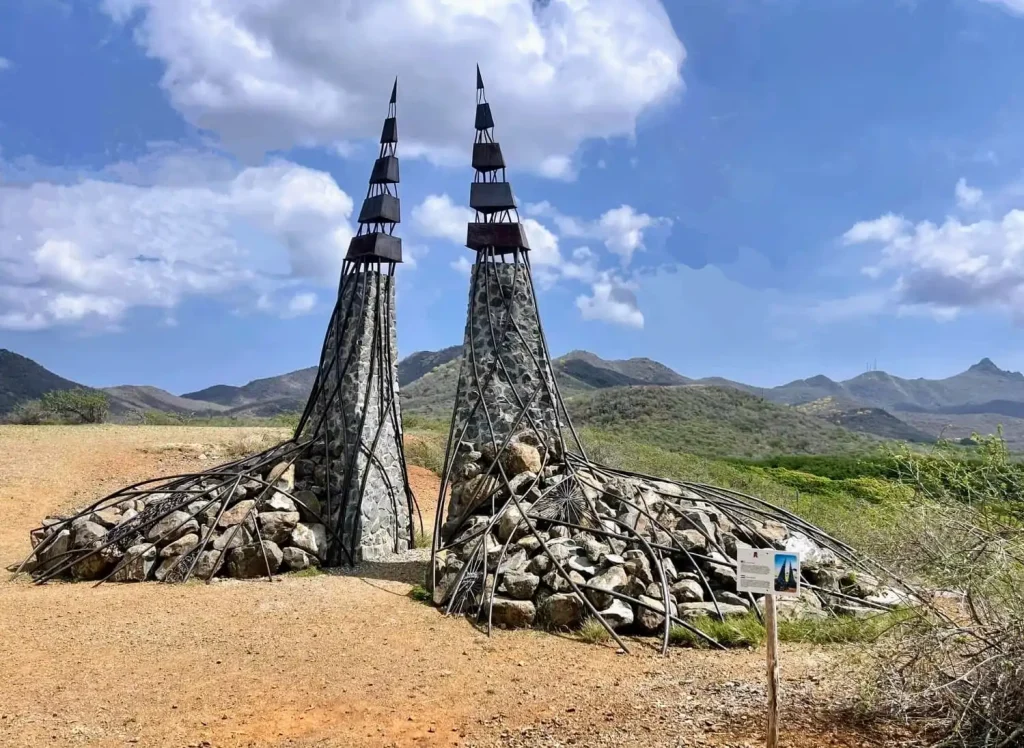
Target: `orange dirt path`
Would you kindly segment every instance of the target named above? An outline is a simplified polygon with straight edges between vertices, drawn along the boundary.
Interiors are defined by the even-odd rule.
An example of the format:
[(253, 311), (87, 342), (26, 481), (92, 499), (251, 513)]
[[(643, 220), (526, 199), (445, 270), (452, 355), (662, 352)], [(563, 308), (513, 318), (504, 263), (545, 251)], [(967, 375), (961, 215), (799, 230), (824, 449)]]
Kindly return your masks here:
[[(425, 563), (370, 565), (351, 572), (275, 581), (119, 585), (0, 583), (0, 746), (317, 746), (761, 746), (764, 652), (717, 653), (680, 650), (663, 660), (641, 642), (632, 643), (633, 656), (541, 632), (498, 632), (491, 638), (406, 596), (413, 583), (422, 579)], [(5, 567), (28, 551), (27, 533), (45, 514), (82, 505), (128, 482), (217, 463), (221, 449), (255, 430), (175, 427), (4, 427), (0, 427), (0, 558)], [(844, 681), (843, 650), (783, 647), (784, 745), (789, 747), (907, 745), (898, 735), (856, 729), (839, 709), (852, 690)], [(436, 476), (418, 467), (409, 474), (427, 520), (439, 485)]]

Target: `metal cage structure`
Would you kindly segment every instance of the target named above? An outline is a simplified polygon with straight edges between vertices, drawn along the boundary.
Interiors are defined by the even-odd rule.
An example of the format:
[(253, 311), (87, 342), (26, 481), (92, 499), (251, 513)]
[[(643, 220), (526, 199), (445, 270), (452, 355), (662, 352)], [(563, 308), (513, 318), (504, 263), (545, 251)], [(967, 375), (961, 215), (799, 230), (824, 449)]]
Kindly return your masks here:
[[(920, 600), (912, 588), (845, 544), (781, 508), (751, 496), (713, 486), (637, 474), (600, 465), (589, 459), (559, 393), (536, 299), (525, 230), (520, 222), (501, 147), (494, 137), (494, 116), (477, 66), (475, 136), (471, 160), (475, 173), (469, 197), (474, 219), (467, 227), (467, 248), (474, 252), (463, 354), (437, 506), (427, 587), (444, 613), (468, 615), (491, 633), (500, 607), (500, 625), (571, 627), (588, 618), (598, 621), (622, 649), (629, 650), (619, 631), (631, 629), (643, 617), (648, 633), (660, 632), (662, 653), (667, 652), (672, 626), (680, 626), (714, 647), (722, 645), (693, 625), (681, 609), (679, 590), (700, 600), (695, 612), (723, 618), (740, 610), (760, 613), (755, 596), (735, 594), (737, 546), (769, 548), (801, 543), (827, 561), (804, 573), (809, 605), (818, 605), (825, 615), (889, 609), (899, 600)], [(888, 598), (838, 583), (855, 572), (888, 581)]]
[(393, 233), (400, 220), (396, 79), (355, 237), (351, 240), (340, 276), (337, 300), (329, 322), (312, 391), (292, 439), (255, 455), (199, 472), (152, 479), (120, 489), (70, 516), (49, 518), (31, 533), (33, 550), (15, 571), (30, 573), (39, 584), (54, 579), (184, 582), (196, 577), (210, 581), (217, 575), (254, 576), (312, 564), (335, 566), (382, 558), (413, 547), (418, 510), (408, 480), (403, 445), (397, 374), (394, 297), (395, 268), (402, 260), (401, 240)]

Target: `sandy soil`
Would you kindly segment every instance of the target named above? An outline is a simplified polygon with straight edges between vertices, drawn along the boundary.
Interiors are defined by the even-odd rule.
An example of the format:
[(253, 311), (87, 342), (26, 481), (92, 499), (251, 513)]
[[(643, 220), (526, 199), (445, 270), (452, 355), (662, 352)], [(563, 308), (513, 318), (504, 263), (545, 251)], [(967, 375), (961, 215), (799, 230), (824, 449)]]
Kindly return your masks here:
[[(762, 746), (763, 652), (716, 653), (678, 650), (665, 660), (642, 643), (633, 643), (634, 655), (539, 632), (499, 632), (490, 639), (460, 619), (450, 619), (406, 596), (412, 584), (423, 577), (423, 562), (409, 561), (314, 577), (177, 586), (51, 584), (40, 588), (22, 581), (0, 583), (0, 745), (7, 746), (450, 746)], [(217, 454), (254, 430), (162, 427), (0, 427), (0, 561), (4, 567), (28, 551), (27, 533), (45, 514), (81, 505), (128, 482), (217, 463)], [(848, 710), (852, 694), (845, 650), (783, 647), (784, 747), (908, 745), (893, 729), (858, 725)], [(411, 475), (425, 518), (431, 516), (437, 477), (417, 467)]]

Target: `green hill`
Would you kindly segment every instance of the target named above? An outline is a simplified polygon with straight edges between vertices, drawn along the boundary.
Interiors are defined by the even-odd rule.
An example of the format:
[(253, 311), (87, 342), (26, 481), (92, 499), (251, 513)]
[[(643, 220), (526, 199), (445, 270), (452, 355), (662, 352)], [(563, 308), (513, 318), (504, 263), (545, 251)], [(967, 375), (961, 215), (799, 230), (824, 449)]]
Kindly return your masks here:
[(605, 389), (570, 398), (567, 406), (576, 425), (612, 432), (621, 437), (676, 452), (710, 455), (753, 457), (774, 454), (829, 454), (869, 450), (878, 441), (786, 406), (777, 405), (741, 391), (702, 385), (686, 385), (677, 387), (634, 387)]

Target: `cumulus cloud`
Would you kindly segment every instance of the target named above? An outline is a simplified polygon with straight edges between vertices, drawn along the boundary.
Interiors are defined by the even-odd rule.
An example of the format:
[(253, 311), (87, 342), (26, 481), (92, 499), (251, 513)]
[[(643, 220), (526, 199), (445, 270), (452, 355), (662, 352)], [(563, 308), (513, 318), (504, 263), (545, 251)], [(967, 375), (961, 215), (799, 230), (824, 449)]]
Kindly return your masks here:
[(466, 256), (460, 255), (457, 259), (451, 262), (450, 265), (455, 271), (468, 277), (472, 269), (472, 265)]
[(569, 238), (594, 239), (602, 241), (607, 249), (619, 256), (623, 266), (629, 265), (635, 253), (644, 249), (645, 232), (652, 229), (669, 229), (672, 225), (672, 220), (664, 217), (654, 217), (647, 214), (638, 212), (630, 205), (623, 205), (606, 211), (595, 221), (587, 221), (562, 214), (548, 202), (526, 204), (525, 212), (529, 215), (551, 218), (562, 236)]
[(315, 307), (318, 298), (316, 294), (312, 292), (302, 292), (294, 295), (289, 301), (287, 307), (287, 316), (299, 316), (310, 313)]
[(888, 242), (901, 235), (909, 224), (903, 217), (890, 213), (873, 220), (858, 222), (845, 233), (842, 238), (847, 246), (869, 242)]
[(342, 143), (378, 135), (385, 98), (396, 73), (400, 81), (399, 115), (405, 155), (422, 155), (438, 163), (465, 164), (472, 135), (474, 63), (481, 63), (504, 149), (510, 162), (549, 177), (566, 178), (573, 175), (573, 154), (584, 139), (633, 135), (639, 114), (683, 89), (680, 71), (687, 54), (659, 0), (447, 0), (438, 3), (421, 0), (316, 0), (298, 3), (287, 0), (104, 0), (103, 6), (115, 22), (132, 25), (139, 44), (166, 67), (162, 83), (173, 105), (193, 124), (218, 133), (226, 145), (240, 153), (259, 153), (298, 145)]
[(906, 313), (929, 313), (942, 318), (950, 318), (960, 309), (990, 306), (1009, 308), (1017, 315), (1024, 311), (1024, 210), (1012, 209), (998, 219), (965, 222), (950, 216), (941, 225), (926, 220), (915, 224), (902, 217), (890, 215), (855, 226), (843, 236), (847, 244), (881, 244), (880, 258), (866, 269), (873, 277), (896, 274), (891, 294)]
[(467, 224), (474, 220), (474, 212), (468, 207), (455, 204), (447, 193), (439, 195), (428, 195), (423, 202), (413, 208), (412, 215), (414, 227), (423, 236), (446, 239), (455, 243), (464, 245), (467, 237)]
[(981, 0), (983, 2), (1000, 6), (1012, 14), (1024, 16), (1024, 0)]
[(634, 286), (606, 272), (592, 287), (591, 295), (581, 295), (577, 297), (576, 304), (584, 320), (597, 320), (634, 328), (642, 328), (644, 324), (644, 317), (638, 306)]
[(968, 185), (965, 178), (961, 178), (957, 183), (955, 189), (955, 195), (958, 207), (969, 210), (978, 207), (982, 201), (984, 194), (982, 190)]
[(10, 60), (4, 57), (0, 56), (0, 72), (11, 68), (12, 64)]
[[(351, 234), (352, 201), (327, 174), (278, 160), (263, 166), (239, 169), (221, 159), (176, 154), (117, 165), (107, 172), (78, 177), (62, 183), (38, 182), (22, 186), (0, 185), (0, 328), (40, 329), (59, 324), (87, 323), (104, 327), (115, 326), (129, 309), (140, 306), (172, 310), (186, 297), (203, 295), (220, 298), (249, 289), (260, 295), (304, 283), (334, 286)], [(280, 308), (283, 314), (303, 314), (313, 294), (299, 293)]]

